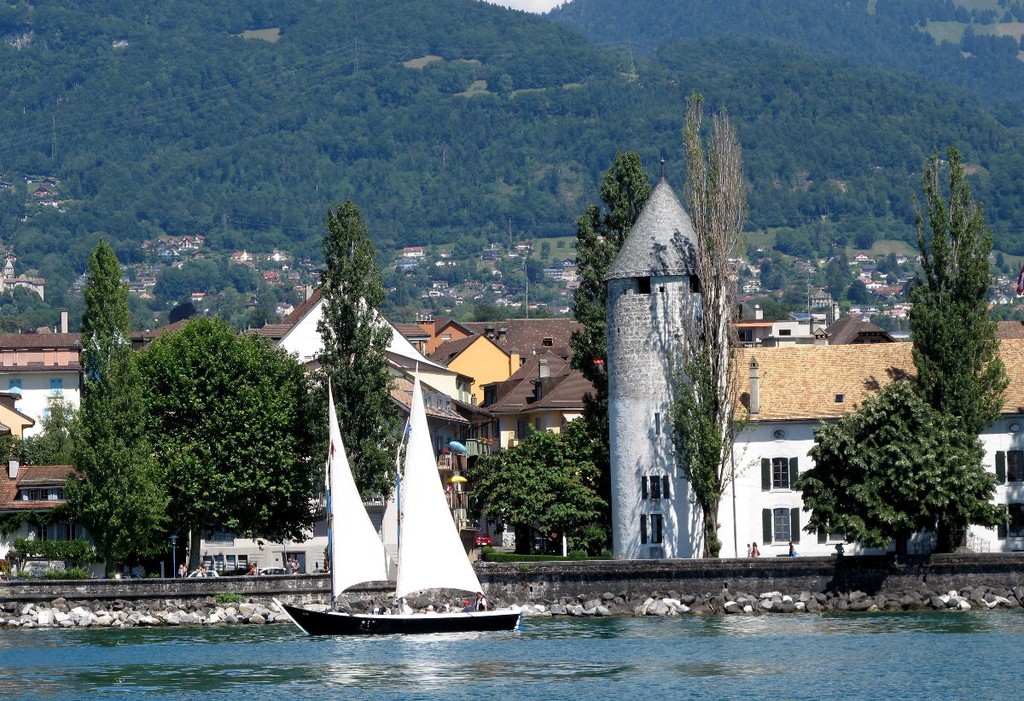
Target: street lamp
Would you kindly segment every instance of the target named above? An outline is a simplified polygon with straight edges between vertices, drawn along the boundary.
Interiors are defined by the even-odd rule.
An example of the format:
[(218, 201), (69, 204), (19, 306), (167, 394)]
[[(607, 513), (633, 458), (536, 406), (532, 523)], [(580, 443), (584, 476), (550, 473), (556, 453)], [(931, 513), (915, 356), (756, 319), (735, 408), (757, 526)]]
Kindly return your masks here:
[(172, 578), (177, 577), (176, 554), (176, 545), (178, 538), (178, 534), (171, 534), (170, 538), (172, 549)]

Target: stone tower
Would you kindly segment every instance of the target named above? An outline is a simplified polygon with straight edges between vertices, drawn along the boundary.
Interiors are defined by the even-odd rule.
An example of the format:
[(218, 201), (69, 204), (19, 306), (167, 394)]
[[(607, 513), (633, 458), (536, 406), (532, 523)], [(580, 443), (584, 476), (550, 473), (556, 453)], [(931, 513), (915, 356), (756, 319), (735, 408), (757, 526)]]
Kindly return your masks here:
[(618, 559), (692, 557), (702, 549), (699, 513), (690, 503), (689, 485), (678, 473), (673, 460), (671, 427), (667, 419), (669, 407), (669, 381), (672, 364), (680, 358), (687, 317), (699, 308), (699, 289), (695, 259), (696, 238), (691, 220), (663, 176), (650, 196), (606, 276), (610, 446), (612, 498), (613, 550)]

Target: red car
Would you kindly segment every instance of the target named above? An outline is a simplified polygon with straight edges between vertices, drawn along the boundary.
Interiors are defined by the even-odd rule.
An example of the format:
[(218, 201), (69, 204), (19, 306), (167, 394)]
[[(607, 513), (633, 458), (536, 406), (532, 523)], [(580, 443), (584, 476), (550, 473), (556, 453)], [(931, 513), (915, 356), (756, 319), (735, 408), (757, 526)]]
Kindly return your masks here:
[(488, 546), (492, 546), (492, 537), (479, 535), (475, 539), (475, 544), (481, 547)]

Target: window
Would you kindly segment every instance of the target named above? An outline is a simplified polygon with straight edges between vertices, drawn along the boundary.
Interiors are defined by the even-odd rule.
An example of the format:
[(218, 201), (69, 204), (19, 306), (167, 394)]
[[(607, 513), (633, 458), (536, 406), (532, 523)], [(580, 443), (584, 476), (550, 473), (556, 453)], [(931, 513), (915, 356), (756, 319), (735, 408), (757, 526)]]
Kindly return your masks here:
[(59, 501), (64, 499), (64, 488), (61, 486), (53, 487), (31, 488), (24, 488), (20, 490), (20, 499), (23, 501)]
[(997, 451), (995, 457), (995, 463), (997, 483), (1002, 484), (1008, 482), (1020, 482), (1024, 481), (1024, 451), (1018, 450), (1011, 450), (1009, 451)]
[(656, 513), (654, 514), (640, 516), (641, 538), (641, 544), (661, 544), (663, 541), (663, 518), (661, 514)]
[(645, 500), (649, 499), (653, 500), (670, 499), (670, 477), (666, 475), (641, 476), (641, 498)]
[(516, 439), (522, 439), (526, 438), (529, 426), (528, 421), (524, 419), (519, 419), (521, 420), (517, 420), (516, 431)]
[(551, 337), (545, 337), (542, 341), (542, 345), (545, 347), (553, 347), (553, 340), (555, 340)]
[(484, 389), (484, 405), (489, 405), (495, 403), (497, 400), (497, 386), (485, 386)]
[(763, 542), (767, 544), (774, 542), (786, 543), (788, 542), (799, 543), (800, 533), (800, 507), (795, 508), (762, 509)]
[(62, 378), (50, 378), (50, 397), (63, 397), (64, 384)]
[(651, 281), (650, 277), (641, 277), (637, 278), (638, 292), (642, 294), (651, 294)]
[(661, 435), (662, 428), (661, 427), (661, 417), (659, 412), (655, 412), (654, 418), (655, 428), (655, 435)]
[(18, 378), (11, 378), (8, 383), (8, 392), (16, 394), (21, 395), (22, 391), (22, 379)]
[(762, 491), (779, 490), (789, 490), (798, 477), (798, 458), (775, 457), (775, 458), (763, 458), (761, 462), (762, 472)]
[(790, 329), (780, 329), (779, 331), (779, 335), (782, 336), (791, 336), (792, 334), (792, 330)]
[(74, 529), (73, 524), (66, 522), (57, 522), (57, 523), (42, 525), (39, 530), (39, 536), (40, 540), (60, 541), (73, 539), (74, 535)]
[(998, 525), (998, 538), (1003, 539), (1008, 537), (1013, 538), (1020, 538), (1024, 537), (1024, 504), (1018, 503), (1012, 503), (1007, 505), (1008, 513), (1007, 523)]

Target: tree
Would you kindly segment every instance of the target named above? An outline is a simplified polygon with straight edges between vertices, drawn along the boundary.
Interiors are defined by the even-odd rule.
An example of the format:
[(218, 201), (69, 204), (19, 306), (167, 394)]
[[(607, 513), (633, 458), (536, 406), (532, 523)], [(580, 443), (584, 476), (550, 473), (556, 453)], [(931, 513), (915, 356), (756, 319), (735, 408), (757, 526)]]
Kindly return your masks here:
[[(591, 438), (597, 443), (593, 454), (601, 479), (599, 494), (609, 505), (611, 496), (609, 444), (608, 401), (606, 306), (607, 294), (604, 278), (651, 193), (650, 178), (643, 168), (639, 155), (633, 152), (617, 153), (614, 162), (602, 179), (599, 193), (605, 209), (591, 203), (577, 221), (577, 270), (581, 280), (580, 286), (574, 293), (572, 306), (574, 317), (583, 327), (573, 332), (570, 339), (571, 363), (594, 386), (594, 393), (585, 395), (583, 421)], [(610, 533), (610, 510), (602, 513), (601, 522)]]
[[(1003, 404), (1002, 396), (1008, 382), (1004, 365), (998, 356), (998, 342), (995, 335), (997, 323), (988, 315), (986, 295), (990, 282), (989, 256), (992, 249), (992, 234), (985, 224), (982, 211), (972, 198), (958, 151), (952, 147), (948, 150), (949, 178), (948, 201), (944, 198), (940, 182), (940, 160), (934, 155), (924, 169), (923, 186), (927, 207), (927, 218), (919, 211), (916, 218), (923, 276), (911, 288), (910, 328), (918, 390), (925, 401), (940, 413), (958, 420), (966, 436), (973, 440), (998, 418)], [(964, 538), (967, 521), (939, 522), (939, 549), (948, 551)], [(963, 469), (968, 472), (980, 466), (981, 455), (976, 463), (965, 464)]]
[(21, 460), (24, 464), (35, 465), (69, 465), (74, 463), (74, 455), (73, 428), (77, 413), (71, 405), (63, 400), (58, 399), (48, 402), (49, 414), (42, 419), (42, 432), (25, 439), (21, 447)]
[(732, 321), (736, 290), (729, 259), (738, 248), (746, 207), (741, 151), (736, 133), (725, 114), (715, 115), (709, 144), (706, 151), (701, 133), (704, 110), (702, 97), (697, 93), (689, 99), (684, 136), (687, 155), (686, 199), (696, 235), (696, 266), (700, 287), (700, 311), (686, 318), (685, 348), (682, 364), (674, 369), (672, 381), (673, 399), (670, 412), (677, 463), (690, 485), (703, 519), (703, 557), (717, 557), (722, 546), (718, 534), (718, 512), (721, 498), (729, 481), (735, 427), (734, 400), (737, 375), (735, 364), (736, 339)]
[(112, 249), (101, 240), (90, 257), (82, 323), (82, 343), (83, 388), (73, 452), (80, 478), (69, 482), (67, 488), (69, 507), (75, 519), (88, 529), (94, 540), (98, 554), (110, 572), (121, 566), (158, 553), (164, 549), (167, 499), (160, 483), (157, 461), (145, 431), (145, 408), (136, 357), (130, 346), (130, 327), (126, 284), (121, 281), (120, 265)]
[(845, 534), (845, 538), (868, 547), (885, 548), (894, 540), (899, 554), (905, 554), (910, 537), (921, 530), (933, 530), (937, 521), (948, 518), (993, 526), (1006, 520), (1004, 510), (989, 503), (996, 482), (979, 464), (984, 450), (976, 434), (967, 433), (955, 418), (939, 413), (920, 397), (912, 381), (895, 381), (867, 399), (855, 412), (815, 430), (815, 444), (810, 452), (815, 466), (801, 475), (793, 486), (802, 493), (805, 511), (812, 511), (806, 529)]
[[(326, 265), (320, 288), (323, 299), (323, 315), (318, 327), (323, 343), (320, 361), (324, 371), (323, 379), (332, 383), (340, 427), (356, 483), (365, 497), (390, 494), (395, 480), (395, 452), (397, 445), (397, 418), (391, 395), (392, 379), (388, 369), (386, 352), (391, 338), (391, 329), (378, 315), (376, 310), (385, 297), (374, 249), (358, 208), (350, 201), (328, 211), (327, 232), (323, 244)], [(321, 387), (322, 405), (326, 406), (326, 384)]]
[(271, 540), (298, 539), (314, 524), (311, 427), (315, 422), (305, 368), (298, 360), (256, 335), (239, 334), (225, 322), (208, 316), (191, 319), (181, 330), (158, 336), (140, 356), (140, 368), (147, 392), (149, 434), (162, 463), (165, 490), (171, 499), (167, 512), (175, 532), (191, 532), (191, 566), (199, 564), (199, 540), (204, 529), (224, 528), (241, 536)]
[(571, 548), (597, 553), (605, 546), (605, 529), (595, 526), (603, 511), (607, 510), (607, 502), (597, 493), (600, 477), (591, 454), (596, 445), (586, 426), (578, 420), (569, 423), (561, 434), (533, 430), (517, 447), (480, 458), (467, 472), (474, 504), (515, 528), (517, 553), (529, 553), (532, 532), (566, 534)]

